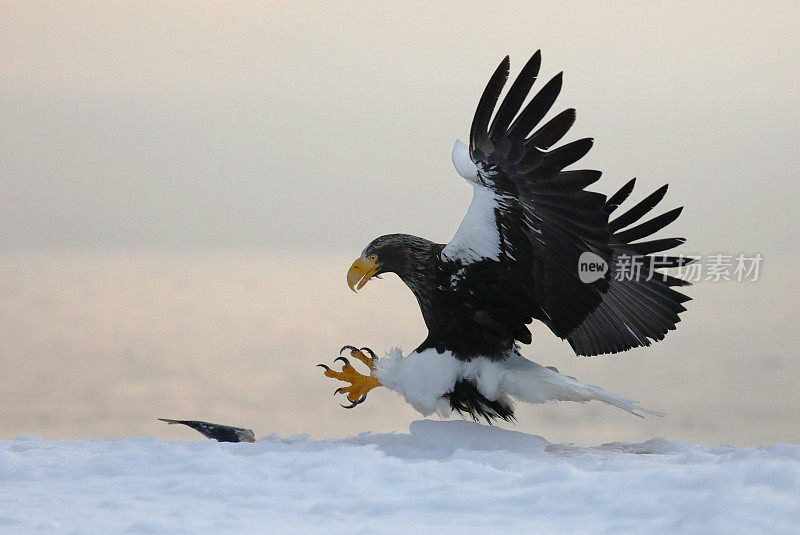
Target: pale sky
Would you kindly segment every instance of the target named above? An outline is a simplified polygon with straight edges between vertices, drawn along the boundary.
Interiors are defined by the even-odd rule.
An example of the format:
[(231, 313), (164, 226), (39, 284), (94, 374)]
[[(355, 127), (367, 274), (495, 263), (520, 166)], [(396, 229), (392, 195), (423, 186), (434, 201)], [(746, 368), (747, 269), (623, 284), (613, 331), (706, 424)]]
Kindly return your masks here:
[(0, 439), (30, 432), (53, 438), (146, 435), (188, 438), (181, 430), (163, 428), (155, 417), (196, 418), (254, 427), (257, 434), (308, 432), (322, 436), (405, 429), (417, 415), (396, 396), (379, 392), (356, 411), (341, 411), (316, 363), (330, 361), (343, 344), (370, 345), (380, 353), (397, 343), (409, 352), (426, 336), (413, 296), (394, 276), (370, 285), (356, 297), (345, 287), (345, 269), (373, 237), (402, 231), (442, 242), (449, 241), (469, 205), (471, 189), (454, 171), (449, 154), (455, 138), (466, 139), (477, 100), (497, 63), (509, 53), (514, 76), (534, 50), (543, 50), (542, 79), (565, 71), (563, 91), (552, 113), (574, 106), (579, 118), (565, 141), (594, 136), (596, 145), (580, 165), (605, 172), (593, 189), (609, 195), (632, 176), (638, 177), (636, 200), (669, 181), (664, 208), (686, 206), (668, 235), (686, 236), (685, 254), (762, 253), (765, 263), (757, 283), (701, 283), (686, 292), (694, 298), (677, 332), (655, 346), (617, 356), (580, 359), (538, 324), (526, 356), (669, 413), (666, 419), (642, 421), (597, 405), (520, 408), (518, 429), (565, 441), (642, 440), (658, 435), (716, 443), (763, 444), (800, 441), (797, 421), (800, 331), (796, 321), (800, 169), (800, 5), (796, 2), (64, 2), (0, 1)]
[(0, 248), (78, 247), (347, 249), (358, 252), (374, 235), (404, 231), (447, 242), (466, 210), (471, 190), (455, 174), (448, 155), (454, 139), (466, 137), (476, 101), (498, 60), (510, 53), (513, 75), (535, 49), (543, 49), (543, 77), (565, 70), (565, 85), (555, 111), (576, 106), (579, 118), (568, 139), (591, 136), (597, 143), (582, 165), (603, 170), (606, 177), (594, 187), (606, 194), (634, 175), (645, 189), (671, 182), (670, 205), (687, 205), (674, 229), (690, 238), (690, 251), (760, 250), (783, 255), (799, 219), (796, 212), (798, 152), (794, 146), (800, 136), (798, 4), (738, 2), (490, 2), (240, 2), (2, 2), (0, 38)]

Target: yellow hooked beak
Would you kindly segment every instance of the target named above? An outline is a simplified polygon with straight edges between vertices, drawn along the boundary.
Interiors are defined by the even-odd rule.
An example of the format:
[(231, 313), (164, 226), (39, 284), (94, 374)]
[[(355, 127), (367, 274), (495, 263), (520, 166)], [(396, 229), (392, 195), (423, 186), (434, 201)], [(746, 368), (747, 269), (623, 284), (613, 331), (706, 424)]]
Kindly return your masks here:
[(347, 281), (349, 288), (355, 292), (363, 287), (367, 282), (371, 278), (376, 274), (380, 266), (380, 265), (370, 258), (359, 258), (354, 261), (347, 274)]

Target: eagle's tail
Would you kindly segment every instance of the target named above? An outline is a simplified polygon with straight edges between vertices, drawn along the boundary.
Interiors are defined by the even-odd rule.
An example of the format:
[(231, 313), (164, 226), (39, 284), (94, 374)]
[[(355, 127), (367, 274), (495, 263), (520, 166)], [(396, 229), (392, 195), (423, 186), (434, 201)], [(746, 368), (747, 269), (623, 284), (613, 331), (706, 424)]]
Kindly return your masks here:
[(641, 407), (638, 402), (613, 393), (596, 386), (580, 382), (574, 378), (560, 373), (555, 368), (545, 367), (521, 357), (511, 358), (509, 363), (513, 366), (504, 373), (499, 385), (499, 392), (524, 402), (533, 403), (542, 403), (548, 401), (568, 401), (585, 402), (596, 400), (622, 409), (636, 416), (641, 417), (645, 414), (663, 417), (663, 413)]

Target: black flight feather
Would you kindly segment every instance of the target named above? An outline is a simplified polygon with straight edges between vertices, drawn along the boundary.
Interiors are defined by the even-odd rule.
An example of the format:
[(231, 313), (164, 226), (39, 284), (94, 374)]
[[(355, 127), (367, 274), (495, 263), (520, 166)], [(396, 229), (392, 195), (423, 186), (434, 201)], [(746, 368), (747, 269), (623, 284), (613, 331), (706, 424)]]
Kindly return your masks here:
[(574, 123), (576, 118), (576, 113), (575, 109), (567, 109), (557, 115), (546, 123), (536, 131), (525, 141), (525, 145), (544, 150), (548, 149), (563, 138)]
[(503, 135), (505, 135), (509, 125), (521, 108), (524, 101), (536, 79), (541, 65), (541, 54), (538, 50), (528, 61), (514, 82), (503, 100), (493, 121), (489, 130), (489, 136), (492, 141), (496, 141)]
[(545, 116), (552, 106), (561, 90), (563, 77), (563, 73), (559, 73), (544, 85), (540, 91), (535, 95), (509, 128), (508, 137), (514, 139), (521, 139), (526, 137), (531, 131)]
[(605, 211), (609, 214), (613, 213), (629, 196), (633, 189), (635, 184), (636, 178), (634, 178), (629, 181), (613, 195), (608, 199), (605, 205)]
[(612, 221), (609, 222), (609, 229), (613, 232), (624, 228), (637, 221), (657, 205), (662, 200), (666, 193), (668, 186), (666, 184), (661, 187), (649, 195), (625, 213)]

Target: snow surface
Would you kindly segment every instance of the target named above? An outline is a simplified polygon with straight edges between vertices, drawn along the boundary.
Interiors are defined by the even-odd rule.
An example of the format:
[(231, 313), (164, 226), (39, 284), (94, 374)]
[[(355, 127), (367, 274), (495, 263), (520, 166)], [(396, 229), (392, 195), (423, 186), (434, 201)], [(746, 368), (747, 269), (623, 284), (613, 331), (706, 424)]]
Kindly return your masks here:
[(464, 421), (413, 421), (409, 434), (366, 434), (338, 440), (311, 440), (306, 436), (266, 437), (255, 443), (228, 444), (211, 441), (160, 441), (151, 437), (85, 441), (44, 441), (33, 436), (0, 441), (0, 533), (213, 533), (222, 532), (287, 533), (447, 533), (628, 534), (796, 534), (800, 525), (800, 446), (777, 444), (767, 448), (707, 447), (691, 443), (656, 439), (641, 444), (615, 443), (590, 448), (550, 443), (539, 437)]

